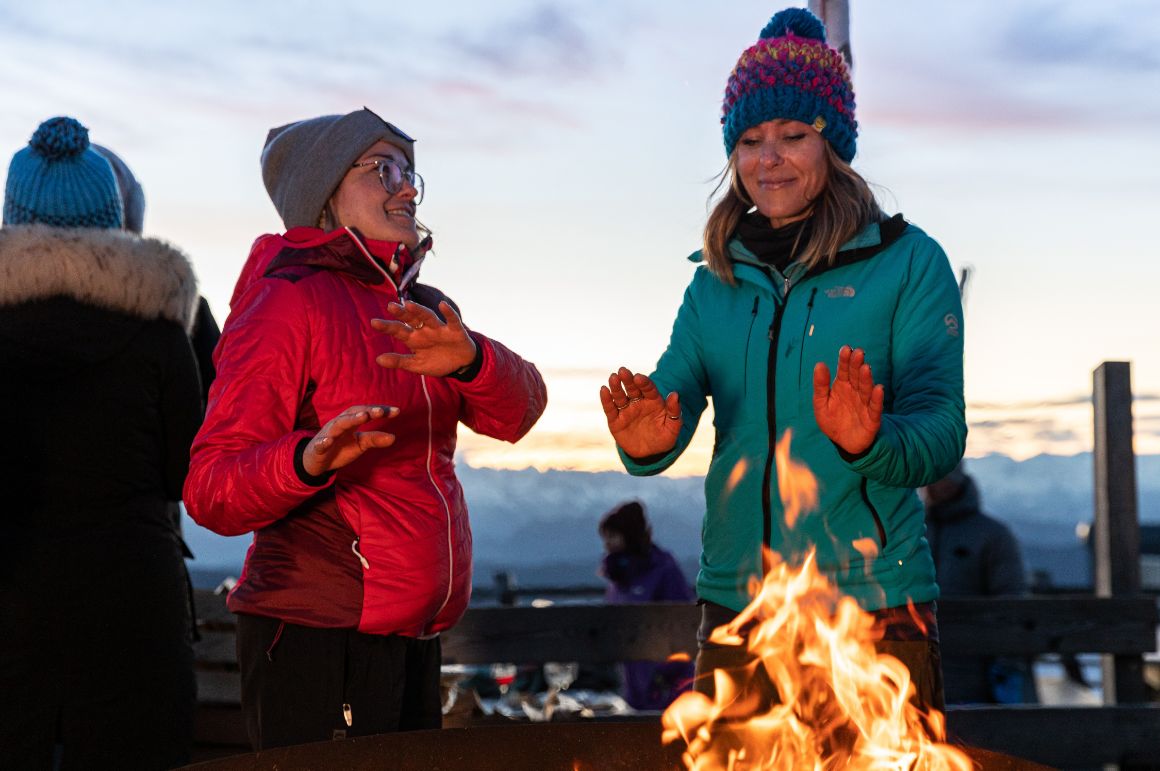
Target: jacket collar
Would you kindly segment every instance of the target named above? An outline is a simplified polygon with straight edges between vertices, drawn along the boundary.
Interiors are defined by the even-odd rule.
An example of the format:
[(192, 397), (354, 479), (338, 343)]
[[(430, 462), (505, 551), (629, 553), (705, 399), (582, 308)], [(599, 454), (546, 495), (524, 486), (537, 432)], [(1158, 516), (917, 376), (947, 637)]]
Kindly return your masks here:
[(366, 238), (356, 229), (344, 228), (328, 232), (316, 228), (300, 227), (289, 230), (283, 237), (284, 244), (267, 266), (264, 276), (284, 267), (304, 265), (346, 273), (364, 283), (374, 286), (388, 284), (401, 295), (415, 280), (432, 242), (430, 236), (422, 240), (412, 252), (401, 242), (380, 241)]
[[(744, 266), (754, 267), (764, 276), (772, 276), (787, 284), (795, 283), (831, 270), (868, 259), (884, 250), (900, 237), (909, 225), (900, 213), (886, 220), (870, 223), (840, 247), (837, 258), (833, 264), (820, 264), (807, 272), (801, 263), (792, 263), (782, 274), (766, 265), (758, 258), (737, 238), (732, 238), (729, 243), (729, 249), (735, 268), (742, 268), (737, 274), (740, 279), (748, 272)], [(698, 250), (687, 258), (694, 263), (704, 261), (702, 252)]]
[[(879, 252), (899, 237), (907, 224), (901, 213), (881, 222), (871, 222), (841, 246), (834, 265), (814, 270), (818, 272), (867, 258)], [(763, 267), (763, 263), (737, 238), (732, 238), (729, 244), (730, 252), (736, 262), (747, 263)]]
[(196, 279), (190, 261), (177, 249), (157, 239), (141, 237), (124, 230), (63, 228), (40, 225), (22, 225), (0, 228), (0, 306), (17, 305), (28, 301), (64, 296), (85, 304), (116, 311), (144, 319), (164, 319), (181, 325), (187, 332), (191, 329), (198, 300)]

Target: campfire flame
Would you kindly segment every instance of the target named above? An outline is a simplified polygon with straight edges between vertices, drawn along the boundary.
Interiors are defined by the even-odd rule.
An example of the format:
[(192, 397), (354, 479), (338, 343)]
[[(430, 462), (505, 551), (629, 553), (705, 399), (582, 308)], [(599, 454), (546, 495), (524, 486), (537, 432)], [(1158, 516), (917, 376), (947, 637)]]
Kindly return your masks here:
[[(844, 595), (818, 571), (812, 549), (797, 568), (768, 553), (765, 581), (752, 580), (753, 601), (731, 622), (713, 631), (710, 643), (746, 647), (750, 661), (742, 670), (714, 670), (715, 698), (696, 692), (682, 694), (662, 715), (663, 742), (684, 741), (683, 765), (690, 771), (755, 771), (769, 769), (898, 769), (971, 771), (973, 765), (965, 753), (945, 743), (945, 719), (940, 711), (923, 712), (909, 700), (915, 691), (908, 669), (896, 657), (876, 652), (873, 644), (881, 635), (872, 616)], [(817, 504), (817, 483), (806, 467), (789, 459), (789, 435), (777, 445), (778, 478), (789, 522)], [(878, 552), (864, 544), (854, 545), (865, 555)]]

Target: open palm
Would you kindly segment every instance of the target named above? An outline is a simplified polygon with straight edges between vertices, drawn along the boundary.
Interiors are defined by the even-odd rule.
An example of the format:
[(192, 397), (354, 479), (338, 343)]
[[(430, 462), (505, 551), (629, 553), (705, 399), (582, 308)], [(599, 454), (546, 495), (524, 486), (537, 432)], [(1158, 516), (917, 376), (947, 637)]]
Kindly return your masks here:
[(880, 429), (884, 399), (884, 387), (874, 383), (870, 365), (865, 362), (865, 351), (844, 346), (840, 349), (837, 373), (831, 385), (831, 371), (823, 361), (815, 365), (813, 379), (813, 404), (816, 421), (823, 433), (846, 452), (855, 455), (863, 452), (871, 446)]
[(622, 368), (610, 375), (608, 385), (600, 388), (600, 398), (610, 432), (618, 446), (630, 456), (639, 458), (669, 452), (676, 444), (682, 424), (678, 393), (674, 392), (663, 398), (653, 382), (645, 375)]

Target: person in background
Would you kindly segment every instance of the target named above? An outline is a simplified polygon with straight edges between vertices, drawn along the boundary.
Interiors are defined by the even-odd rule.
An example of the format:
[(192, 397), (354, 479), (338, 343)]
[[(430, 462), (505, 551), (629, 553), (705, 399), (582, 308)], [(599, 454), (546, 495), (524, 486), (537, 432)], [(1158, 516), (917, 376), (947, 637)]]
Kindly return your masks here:
[[(651, 527), (645, 515), (643, 504), (638, 501), (629, 501), (614, 508), (601, 518), (598, 529), (606, 552), (599, 572), (608, 582), (604, 600), (609, 603), (694, 602), (695, 596), (673, 555), (653, 542)], [(623, 697), (636, 710), (663, 710), (692, 683), (693, 667), (691, 662), (659, 662), (636, 661), (623, 663)]]
[[(202, 389), (203, 403), (208, 397), (208, 392), (215, 376), (212, 354), (220, 336), (220, 329), (204, 296), (199, 296), (191, 334), (191, 340), (198, 365)], [(143, 233), (145, 198), (142, 186), (124, 161), (111, 150), (101, 145), (93, 144), (92, 149), (105, 158), (110, 164), (116, 177), (122, 201), (125, 229), (138, 235)]]
[(242, 708), (254, 749), (441, 725), (439, 633), (455, 625), (469, 603), (472, 569), (472, 541), (465, 498), (453, 465), (458, 426), (514, 443), (530, 429), (546, 406), (546, 389), (537, 369), (505, 346), (465, 326), (455, 305), (436, 288), (416, 282), (432, 243), (415, 218), (425, 187), (415, 168), (414, 139), (366, 108), (343, 115), (326, 115), (271, 129), (260, 160), (265, 186), (287, 230), (257, 238), (239, 279), (215, 357), (218, 375), (210, 391), (206, 419), (194, 443), (184, 501), (194, 521), (222, 535), (254, 534), (241, 576), (227, 600), (237, 619)]
[(162, 769), (184, 764), (190, 757), (195, 690), (190, 614), (180, 536), (168, 506), (180, 498), (191, 443), (202, 416), (199, 379), (189, 336), (199, 293), (189, 259), (168, 244), (127, 231), (117, 181), (109, 162), (91, 148), (87, 129), (71, 117), (45, 120), (10, 163), (5, 188), (0, 247), (0, 423), (8, 436), (0, 446), (0, 628), (0, 767), (7, 769), (91, 768)]
[[(941, 479), (921, 489), (926, 511), (926, 536), (932, 550), (940, 592), (942, 597), (1020, 596), (1029, 593), (1019, 545), (1008, 526), (983, 512), (977, 484), (961, 464)], [(1032, 671), (1028, 662), (1010, 657), (964, 657), (943, 658), (944, 685), (947, 703), (1033, 703), (1037, 701)]]
[[(961, 303), (956, 278), (940, 245), (900, 215), (885, 216), (865, 180), (851, 166), (858, 136), (852, 84), (841, 54), (825, 43), (825, 26), (805, 9), (791, 8), (775, 14), (728, 77), (722, 111), (726, 172), (704, 231), (703, 248), (689, 259), (700, 264), (683, 298), (668, 346), (650, 377), (622, 366), (599, 391), (607, 423), (628, 473), (645, 476), (666, 470), (687, 447), (711, 396), (714, 410), (715, 447), (705, 482), (706, 506), (697, 592), (703, 607), (695, 689), (713, 695), (715, 669), (740, 670), (749, 661), (745, 648), (709, 642), (711, 630), (733, 620), (750, 602), (748, 582), (766, 571), (765, 550), (793, 565), (813, 550), (818, 570), (875, 618), (884, 635), (876, 647), (908, 665), (919, 708), (943, 708), (935, 603), (938, 591), (917, 488), (944, 476), (961, 458), (965, 444)], [(778, 442), (789, 442), (789, 456), (809, 469), (818, 481), (818, 506), (794, 518), (787, 515), (774, 454)]]

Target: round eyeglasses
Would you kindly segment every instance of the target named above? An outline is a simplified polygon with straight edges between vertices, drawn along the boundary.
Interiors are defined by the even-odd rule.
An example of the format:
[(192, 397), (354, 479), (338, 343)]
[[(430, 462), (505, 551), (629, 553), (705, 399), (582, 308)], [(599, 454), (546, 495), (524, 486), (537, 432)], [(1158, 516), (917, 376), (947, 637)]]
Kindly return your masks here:
[(357, 168), (369, 166), (376, 166), (380, 181), (385, 191), (392, 196), (402, 191), (404, 182), (414, 187), (417, 192), (413, 203), (418, 206), (424, 198), (425, 188), (424, 181), (420, 174), (410, 169), (402, 169), (394, 159), (384, 158), (379, 158), (355, 163), (351, 166)]

